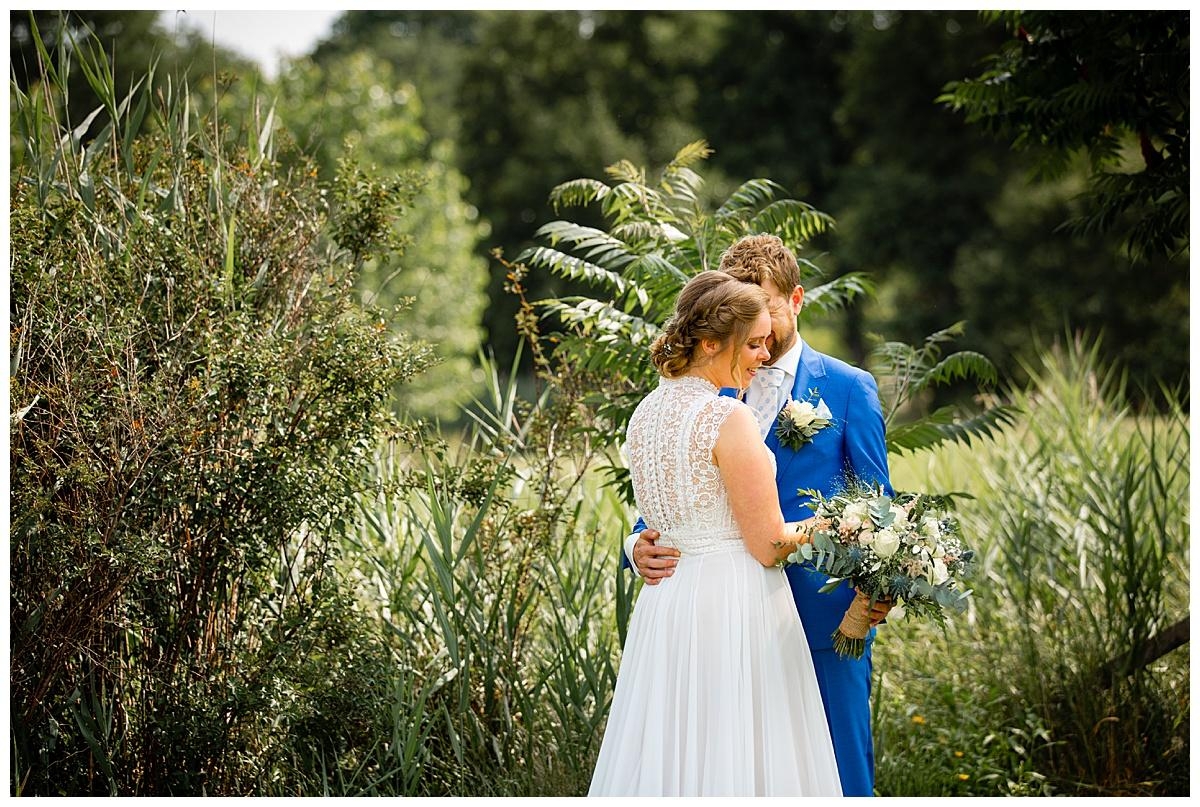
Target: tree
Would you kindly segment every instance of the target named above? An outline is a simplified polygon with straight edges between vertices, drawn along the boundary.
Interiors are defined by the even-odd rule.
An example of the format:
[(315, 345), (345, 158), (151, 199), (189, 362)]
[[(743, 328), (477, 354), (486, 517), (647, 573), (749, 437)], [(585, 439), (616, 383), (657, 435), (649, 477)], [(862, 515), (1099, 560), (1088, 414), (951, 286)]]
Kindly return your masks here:
[(1086, 153), (1093, 171), (1088, 194), (1093, 208), (1070, 222), (1071, 229), (1081, 233), (1120, 231), (1129, 254), (1136, 259), (1160, 254), (1178, 258), (1188, 250), (1189, 204), (1189, 144), (1190, 14), (1185, 11), (984, 11), (987, 20), (1004, 25), (1014, 38), (987, 59), (988, 68), (978, 77), (949, 82), (939, 100), (991, 133), (1011, 141), (1015, 148), (1034, 148), (1041, 158), (1040, 169), (1045, 176), (1061, 176), (1076, 152)]
[(850, 148), (848, 158), (839, 170), (827, 204), (840, 224), (832, 258), (844, 270), (869, 272), (878, 279), (880, 295), (868, 305), (853, 308), (844, 329), (849, 354), (863, 356), (867, 350), (867, 331), (885, 332), (905, 341), (914, 341), (962, 317), (961, 294), (949, 279), (964, 237), (989, 223), (989, 203), (997, 195), (1012, 162), (1005, 150), (932, 102), (947, 76), (958, 75), (975, 63), (997, 40), (971, 13), (853, 12), (842, 19), (850, 43), (839, 73), (838, 137)]
[(417, 383), (396, 388), (397, 401), (407, 412), (455, 420), (458, 405), (470, 400), (479, 383), (472, 378), (482, 338), (480, 319), (485, 307), (486, 261), (477, 250), (488, 229), (479, 219), (477, 210), (463, 199), (468, 190), (466, 178), (454, 168), (456, 161), (453, 143), (431, 137), (424, 126), (425, 108), (415, 86), (397, 76), (392, 66), (367, 50), (313, 62), (304, 59), (291, 62), (264, 92), (274, 98), (275, 120), (305, 154), (310, 155), (326, 180), (336, 175), (340, 161), (349, 157), (366, 169), (392, 176), (412, 176), (423, 188), (393, 225), (404, 246), (403, 254), (378, 257), (364, 266), (357, 281), (366, 301), (388, 309), (405, 301), (407, 308), (395, 326), (433, 344), (441, 360)]

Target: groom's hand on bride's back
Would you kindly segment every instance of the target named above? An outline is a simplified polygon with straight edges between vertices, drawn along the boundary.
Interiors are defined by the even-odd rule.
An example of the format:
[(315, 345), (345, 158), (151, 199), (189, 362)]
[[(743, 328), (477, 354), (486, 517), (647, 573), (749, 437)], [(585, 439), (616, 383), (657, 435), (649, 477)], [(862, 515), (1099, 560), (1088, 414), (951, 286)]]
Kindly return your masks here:
[(660, 536), (659, 531), (648, 528), (641, 532), (633, 548), (632, 560), (638, 571), (648, 585), (654, 585), (673, 574), (680, 554), (677, 549), (669, 547), (660, 547), (655, 543)]

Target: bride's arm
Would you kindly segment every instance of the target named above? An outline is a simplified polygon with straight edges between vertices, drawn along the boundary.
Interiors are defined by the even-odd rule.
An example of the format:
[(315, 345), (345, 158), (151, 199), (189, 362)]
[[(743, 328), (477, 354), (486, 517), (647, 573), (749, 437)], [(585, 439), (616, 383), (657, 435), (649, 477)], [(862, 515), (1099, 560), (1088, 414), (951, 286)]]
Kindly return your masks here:
[(773, 468), (768, 454), (763, 448), (757, 425), (749, 409), (739, 406), (725, 420), (720, 429), (713, 453), (729, 496), (734, 518), (751, 555), (764, 566), (774, 566), (794, 551), (798, 542), (804, 542), (808, 537), (797, 533), (797, 526), (808, 522), (785, 523), (781, 511)]

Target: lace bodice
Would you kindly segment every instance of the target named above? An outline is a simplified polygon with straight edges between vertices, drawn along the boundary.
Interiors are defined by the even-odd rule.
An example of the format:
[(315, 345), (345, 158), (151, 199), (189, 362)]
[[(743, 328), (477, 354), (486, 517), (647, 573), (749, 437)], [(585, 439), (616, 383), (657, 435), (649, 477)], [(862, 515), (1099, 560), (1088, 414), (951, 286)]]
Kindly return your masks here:
[[(684, 555), (726, 550), (743, 546), (721, 475), (712, 457), (722, 423), (738, 407), (746, 405), (732, 398), (718, 396), (716, 387), (703, 379), (686, 376), (676, 379), (661, 379), (659, 386), (638, 405), (627, 427), (627, 449), (636, 503), (646, 525), (662, 533), (658, 545), (678, 548)], [(763, 444), (757, 444), (757, 449), (769, 452)]]

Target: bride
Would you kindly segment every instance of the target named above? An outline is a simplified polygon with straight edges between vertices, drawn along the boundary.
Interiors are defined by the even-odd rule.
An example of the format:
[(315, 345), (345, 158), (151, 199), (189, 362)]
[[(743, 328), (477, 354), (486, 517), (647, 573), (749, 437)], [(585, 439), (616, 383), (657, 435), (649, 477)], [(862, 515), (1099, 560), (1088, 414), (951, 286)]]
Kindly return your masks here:
[(780, 515), (773, 456), (761, 439), (753, 412), (741, 401), (717, 395), (720, 387), (744, 388), (769, 355), (765, 342), (771, 330), (766, 291), (717, 271), (703, 271), (681, 290), (674, 312), (650, 350), (661, 377), (659, 386), (638, 405), (627, 427), (627, 448), (637, 506), (647, 525), (662, 533), (657, 544), (675, 547), (682, 554), (673, 576), (654, 587), (643, 587), (632, 614), (610, 713), (588, 795), (841, 795), (838, 772), (811, 656), (784, 572), (774, 565), (804, 539)]

